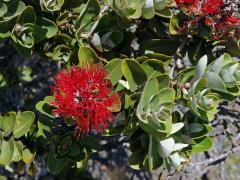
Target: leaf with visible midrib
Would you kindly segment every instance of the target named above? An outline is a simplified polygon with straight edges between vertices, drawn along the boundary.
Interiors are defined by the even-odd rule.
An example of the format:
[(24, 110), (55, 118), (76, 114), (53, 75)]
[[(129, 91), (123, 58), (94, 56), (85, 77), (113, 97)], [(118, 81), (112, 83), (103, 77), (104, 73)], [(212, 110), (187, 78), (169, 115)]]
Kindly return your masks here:
[(87, 46), (83, 46), (79, 48), (78, 55), (79, 60), (81, 65), (85, 65), (91, 62), (92, 63), (96, 63), (100, 62), (100, 59), (96, 53), (93, 49)]
[(193, 153), (197, 153), (209, 150), (211, 148), (213, 144), (213, 142), (211, 138), (207, 137), (203, 138), (199, 139), (201, 140), (195, 140), (200, 142), (197, 142), (198, 144), (192, 146), (192, 151)]
[(4, 165), (8, 165), (11, 161), (13, 156), (14, 150), (14, 141), (12, 136), (8, 141), (4, 140), (2, 141), (2, 145), (0, 149), (1, 149), (0, 158), (0, 164)]
[(36, 14), (34, 8), (30, 6), (27, 6), (21, 13), (18, 17), (17, 22), (22, 25), (22, 24), (29, 23), (33, 23), (33, 25), (36, 21)]
[(30, 131), (30, 129), (33, 123), (35, 118), (35, 114), (33, 112), (29, 111), (24, 111), (26, 112), (22, 112), (20, 115), (19, 114), (16, 118), (15, 124), (13, 129), (13, 133), (15, 138), (19, 138)]
[(120, 80), (123, 75), (122, 70), (121, 72), (121, 67), (122, 59), (117, 59), (119, 58), (115, 59), (114, 59), (109, 62), (105, 67), (107, 69), (108, 73), (108, 77), (114, 86), (119, 80)]
[(12, 160), (16, 162), (21, 160), (22, 158), (23, 143), (20, 141), (14, 141), (14, 151), (13, 155)]
[(146, 82), (147, 80), (147, 75), (145, 71), (142, 67), (137, 61), (128, 59), (125, 59), (122, 63), (122, 70), (123, 74), (128, 82), (131, 90), (134, 91), (136, 90), (138, 86), (140, 86)]
[(1, 115), (0, 118), (0, 128), (4, 131), (3, 135), (6, 137), (10, 135), (12, 133), (15, 121), (16, 115), (16, 113), (14, 112), (8, 112), (8, 114), (7, 115), (2, 117)]

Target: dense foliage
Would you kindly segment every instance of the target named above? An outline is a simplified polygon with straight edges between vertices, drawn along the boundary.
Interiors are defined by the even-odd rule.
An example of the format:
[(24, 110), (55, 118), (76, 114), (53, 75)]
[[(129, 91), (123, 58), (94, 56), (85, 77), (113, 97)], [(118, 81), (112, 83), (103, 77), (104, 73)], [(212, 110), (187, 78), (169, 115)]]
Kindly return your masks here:
[[(147, 169), (152, 170), (164, 165), (168, 170), (181, 168), (185, 164), (189, 162), (193, 154), (209, 150), (214, 145), (208, 133), (212, 130), (210, 124), (218, 111), (218, 105), (225, 100), (229, 101), (240, 95), (240, 65), (238, 59), (240, 55), (240, 26), (239, 5), (236, 1), (218, 0), (211, 1), (207, 0), (161, 0), (111, 0), (107, 1), (89, 0), (74, 1), (70, 0), (13, 0), (0, 0), (0, 39), (11, 39), (13, 45), (22, 56), (31, 56), (36, 53), (49, 61), (59, 61), (64, 68), (54, 77), (54, 83), (51, 87), (52, 93), (37, 104), (28, 111), (22, 112), (9, 112), (0, 116), (0, 164), (7, 167), (17, 161), (19, 168), (29, 164), (34, 172), (34, 159), (40, 148), (49, 146), (49, 153), (47, 162), (49, 171), (55, 175), (72, 170), (76, 171), (84, 167), (90, 155), (102, 148), (96, 137), (96, 132), (101, 132), (105, 136), (111, 136), (120, 135), (129, 137), (130, 148), (132, 153), (129, 159), (129, 165), (135, 169)], [(31, 81), (31, 70), (22, 68), (23, 80)], [(9, 83), (4, 78), (4, 73), (0, 72), (0, 90)]]

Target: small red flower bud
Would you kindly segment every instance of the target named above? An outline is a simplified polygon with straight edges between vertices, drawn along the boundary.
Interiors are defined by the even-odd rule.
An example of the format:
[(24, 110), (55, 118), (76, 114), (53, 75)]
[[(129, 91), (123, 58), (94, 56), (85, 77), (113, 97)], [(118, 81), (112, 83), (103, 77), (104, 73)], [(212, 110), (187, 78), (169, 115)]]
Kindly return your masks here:
[(206, 17), (205, 20), (205, 25), (210, 26), (213, 24), (213, 19), (209, 17)]

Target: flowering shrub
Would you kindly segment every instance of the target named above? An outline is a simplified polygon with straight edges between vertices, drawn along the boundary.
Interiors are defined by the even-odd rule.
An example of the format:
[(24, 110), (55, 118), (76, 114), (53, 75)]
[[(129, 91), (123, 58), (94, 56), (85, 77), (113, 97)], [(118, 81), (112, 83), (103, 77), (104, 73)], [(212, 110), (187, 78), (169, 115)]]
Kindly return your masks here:
[[(18, 0), (12, 1), (0, 0), (0, 39), (11, 39), (11, 43), (21, 55), (27, 57), (37, 54), (48, 61), (59, 61), (60, 67), (59, 71), (53, 78), (53, 85), (46, 84), (53, 92), (38, 103), (28, 111), (18, 113), (10, 112), (0, 117), (0, 165), (5, 166), (11, 165), (15, 162), (22, 166), (29, 164), (33, 173), (34, 163), (40, 148), (45, 147), (49, 152), (47, 162), (49, 171), (55, 175), (61, 175), (65, 171), (77, 171), (86, 166), (89, 156), (102, 148), (96, 137), (100, 134), (104, 137), (120, 135), (128, 137), (131, 153), (128, 164), (134, 169), (144, 169), (151, 170), (164, 166), (169, 172), (173, 169), (180, 169), (190, 161), (193, 154), (208, 151), (213, 145), (212, 139), (208, 136), (212, 129), (210, 123), (217, 113), (219, 104), (225, 100), (230, 101), (240, 95), (240, 66), (239, 61), (240, 53), (239, 36), (240, 21), (238, 1), (212, 0), (164, 0), (160, 1), (146, 0), (113, 0), (105, 1), (91, 0), (83, 1), (61, 0), (44, 0), (36, 1)], [(31, 82), (30, 72), (25, 69), (23, 79)], [(0, 85), (4, 86), (7, 82), (1, 83), (4, 77), (0, 76)]]

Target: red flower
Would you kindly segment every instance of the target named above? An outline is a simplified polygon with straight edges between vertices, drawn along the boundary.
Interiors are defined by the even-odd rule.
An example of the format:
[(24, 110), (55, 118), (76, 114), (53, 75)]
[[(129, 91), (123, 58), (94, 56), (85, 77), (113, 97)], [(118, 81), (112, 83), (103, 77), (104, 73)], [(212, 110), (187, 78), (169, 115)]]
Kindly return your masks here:
[(240, 23), (240, 19), (238, 19), (235, 17), (224, 17), (224, 21), (232, 23)]
[(181, 8), (184, 13), (189, 16), (189, 19), (184, 22), (182, 26), (179, 30), (180, 33), (188, 32), (189, 28), (191, 33), (193, 32), (192, 29), (197, 28), (198, 23), (200, 26), (203, 18), (205, 25), (209, 27), (208, 28), (210, 31), (211, 36), (213, 39), (217, 39), (224, 38), (228, 36), (233, 36), (237, 35), (238, 37), (238, 32), (236, 31), (236, 27), (240, 25), (240, 19), (236, 17), (232, 16), (229, 16), (229, 14), (233, 14), (231, 15), (237, 14), (236, 10), (232, 9), (231, 8), (227, 2), (223, 0), (176, 0), (177, 5)]
[(221, 8), (223, 5), (223, 1), (221, 0), (208, 0), (204, 1), (206, 2), (202, 1), (203, 3), (201, 5), (200, 14), (202, 15), (213, 14), (220, 13), (221, 9)]
[(205, 25), (210, 26), (213, 24), (213, 19), (209, 17), (206, 17), (205, 20)]
[(213, 28), (212, 28), (211, 32), (215, 37), (215, 39), (220, 39), (218, 38), (226, 36), (230, 35), (233, 36), (231, 35), (236, 35), (235, 32), (236, 27), (240, 25), (240, 19), (239, 19), (235, 17), (229, 17), (227, 16), (225, 17), (220, 21), (214, 24)]
[(76, 131), (77, 135), (88, 133), (92, 129), (99, 132), (105, 129), (113, 119), (112, 112), (116, 112), (119, 111), (121, 104), (118, 94), (114, 92), (112, 87), (110, 83), (106, 78), (107, 72), (99, 65), (93, 67), (93, 64), (88, 67), (83, 67), (79, 68), (77, 67), (73, 67), (68, 70), (63, 70), (57, 73), (55, 77), (55, 86), (52, 87), (52, 91), (55, 98), (55, 101), (51, 104), (57, 107), (53, 111), (54, 115), (66, 118), (73, 118), (77, 123)]
[(194, 12), (196, 12), (197, 8), (197, 2), (199, 1), (195, 0), (176, 0), (177, 5), (181, 7), (185, 7), (187, 12), (189, 13)]
[(176, 0), (176, 3), (180, 6), (184, 6), (186, 9), (188, 13), (192, 13), (202, 15), (206, 15), (215, 13), (219, 13), (221, 10), (222, 5), (223, 7), (223, 0)]

